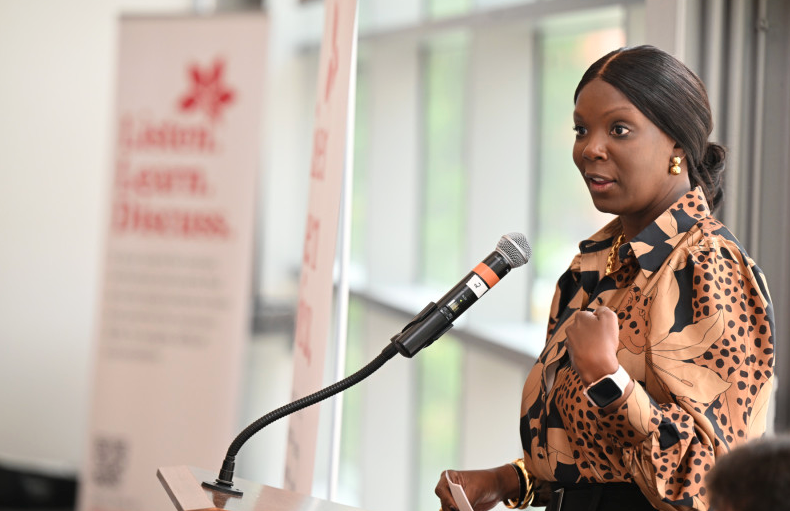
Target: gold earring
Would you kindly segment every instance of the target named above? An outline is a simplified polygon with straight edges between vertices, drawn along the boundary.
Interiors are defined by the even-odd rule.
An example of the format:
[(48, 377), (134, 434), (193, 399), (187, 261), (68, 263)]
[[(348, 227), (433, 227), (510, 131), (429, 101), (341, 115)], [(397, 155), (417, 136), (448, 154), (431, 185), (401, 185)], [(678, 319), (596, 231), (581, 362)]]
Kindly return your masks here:
[(676, 156), (671, 158), (672, 165), (669, 170), (671, 174), (675, 175), (679, 175), (681, 172), (681, 168), (680, 166), (681, 158)]

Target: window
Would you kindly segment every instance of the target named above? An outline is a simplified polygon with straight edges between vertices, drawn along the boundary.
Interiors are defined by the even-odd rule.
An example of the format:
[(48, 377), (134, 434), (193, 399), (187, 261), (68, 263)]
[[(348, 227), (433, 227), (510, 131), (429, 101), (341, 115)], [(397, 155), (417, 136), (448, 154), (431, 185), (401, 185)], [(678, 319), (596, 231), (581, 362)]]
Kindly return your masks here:
[[(347, 375), (365, 366), (424, 305), (436, 300), (493, 249), (500, 235), (517, 230), (527, 235), (533, 250), (532, 261), (500, 284), (456, 322), (452, 331), (410, 360), (398, 356), (364, 382), (345, 392), (337, 497), (341, 504), (382, 511), (437, 509), (433, 489), (444, 468), (483, 468), (508, 461), (519, 454), (518, 421), (520, 385), (544, 342), (546, 317), (556, 281), (578, 249), (578, 242), (598, 230), (608, 219), (595, 211), (571, 158), (573, 91), (585, 68), (601, 55), (624, 44), (629, 10), (639, 4), (631, 0), (605, 8), (568, 10), (569, 2), (562, 2), (562, 13), (552, 14), (552, 1), (488, 0), (374, 0), (360, 4), (361, 37), (358, 49), (351, 246), (352, 282), (346, 353)], [(316, 52), (300, 55), (308, 82)], [(314, 87), (305, 87), (305, 105), (313, 105)], [(508, 395), (500, 404), (479, 402)]]
[(363, 267), (365, 259), (365, 235), (368, 226), (367, 221), (368, 203), (366, 191), (367, 187), (368, 155), (370, 148), (370, 127), (369, 123), (370, 89), (370, 81), (367, 72), (365, 49), (359, 49), (358, 56), (356, 85), (354, 139), (354, 171), (352, 193), (352, 204), (351, 261), (353, 267)]
[(539, 161), (536, 171), (538, 177), (535, 198), (538, 215), (533, 248), (534, 277), (529, 318), (536, 323), (545, 322), (548, 316), (556, 280), (567, 268), (572, 258), (578, 251), (578, 243), (596, 232), (613, 218), (596, 210), (572, 160), (572, 149), (575, 137), (572, 127), (573, 95), (580, 78), (589, 65), (610, 51), (625, 45), (622, 9), (607, 9), (596, 13), (590, 14), (565, 16), (546, 22), (541, 31), (539, 42), (541, 68), (539, 94)]
[(458, 426), (461, 422), (463, 363), (464, 351), (458, 340), (448, 333), (428, 349), (423, 350), (415, 361), (418, 365), (416, 403), (417, 401), (417, 438), (416, 469), (417, 479), (415, 487), (417, 504), (414, 509), (431, 510), (437, 506), (434, 490), (439, 474), (446, 468), (457, 467), (460, 461), (459, 448), (461, 437), (461, 432)]
[(465, 206), (467, 178), (465, 164), (465, 89), (468, 60), (467, 41), (463, 33), (454, 33), (432, 39), (425, 50), (422, 69), (422, 104), (424, 156), (421, 193), (423, 216), (421, 224), (421, 281), (426, 284), (440, 287), (453, 285), (462, 274), (467, 219)]
[[(389, 375), (379, 372), (345, 397), (339, 494), (345, 503), (365, 508), (434, 510), (437, 504), (433, 491), (441, 471), (447, 468), (479, 468), (507, 461), (518, 454), (518, 402), (503, 404), (498, 416), (476, 417), (466, 397), (477, 390), (468, 388), (469, 336), (457, 330), (495, 324), (492, 345), (501, 340), (499, 334), (515, 337), (520, 358), (503, 355), (490, 367), (505, 368), (503, 381), (521, 381), (544, 341), (546, 319), (555, 283), (578, 249), (578, 242), (598, 230), (608, 219), (596, 212), (571, 158), (573, 92), (585, 68), (603, 54), (625, 44), (625, 8), (617, 6), (578, 13), (519, 20), (502, 26), (465, 26), (361, 39), (357, 86), (352, 259), (366, 277), (351, 303), (347, 364), (349, 374), (366, 364), (392, 335), (429, 301), (437, 299), (471, 268), (470, 258), (485, 257), (493, 248), (498, 234), (525, 230), (533, 249), (533, 261), (496, 294), (503, 295), (466, 313), (452, 331), (408, 361), (394, 359)], [(468, 14), (472, 6), (469, 0), (432, 0), (426, 3), (428, 18)], [(485, 439), (466, 437), (485, 428), (480, 422), (513, 423), (506, 438)], [(501, 459), (487, 459), (492, 452), (504, 452)], [(491, 388), (486, 393), (497, 396), (503, 389)], [(506, 335), (507, 324), (518, 325)], [(381, 465), (368, 466), (375, 458)]]
[(427, 12), (429, 17), (436, 17), (455, 16), (466, 13), (470, 8), (472, 4), (472, 0), (427, 0), (426, 3)]

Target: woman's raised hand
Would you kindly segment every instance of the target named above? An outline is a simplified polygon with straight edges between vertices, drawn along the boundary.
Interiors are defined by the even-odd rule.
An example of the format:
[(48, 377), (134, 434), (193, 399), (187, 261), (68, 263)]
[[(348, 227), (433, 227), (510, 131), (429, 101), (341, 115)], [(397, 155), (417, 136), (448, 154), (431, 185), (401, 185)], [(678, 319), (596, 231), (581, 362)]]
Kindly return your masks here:
[(566, 346), (572, 366), (576, 371), (585, 386), (606, 375), (614, 373), (619, 367), (617, 356), (619, 327), (616, 313), (607, 307), (601, 306), (594, 311), (584, 310), (577, 311), (570, 320), (571, 324), (566, 329)]

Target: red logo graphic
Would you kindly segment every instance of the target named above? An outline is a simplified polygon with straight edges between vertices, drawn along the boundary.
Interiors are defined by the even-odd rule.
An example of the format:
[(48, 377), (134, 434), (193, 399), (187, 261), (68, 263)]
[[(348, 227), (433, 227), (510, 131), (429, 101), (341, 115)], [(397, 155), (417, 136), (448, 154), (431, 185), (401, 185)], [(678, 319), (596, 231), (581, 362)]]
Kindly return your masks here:
[(328, 64), (327, 76), (325, 88), (325, 96), (324, 100), (327, 102), (332, 91), (339, 64), (338, 33), (338, 9), (337, 4), (333, 4), (334, 9), (333, 14), (333, 25), (331, 38), (332, 42), (331, 52)]
[(179, 108), (184, 112), (197, 111), (203, 111), (211, 120), (215, 121), (221, 116), (222, 110), (232, 103), (235, 98), (235, 92), (223, 82), (223, 74), (226, 62), (222, 59), (217, 59), (213, 64), (203, 70), (196, 64), (189, 66), (188, 73), (191, 80), (191, 90), (179, 100)]
[(295, 344), (297, 348), (306, 361), (308, 366), (311, 364), (311, 339), (310, 339), (312, 319), (312, 307), (300, 299), (298, 306), (295, 336)]
[(318, 254), (318, 245), (320, 230), (320, 220), (308, 214), (307, 224), (303, 254), (303, 264), (315, 271), (316, 267)]
[(326, 162), (326, 153), (328, 134), (328, 130), (317, 128), (314, 133), (314, 140), (311, 170), (311, 177), (318, 180), (323, 180), (324, 178)]

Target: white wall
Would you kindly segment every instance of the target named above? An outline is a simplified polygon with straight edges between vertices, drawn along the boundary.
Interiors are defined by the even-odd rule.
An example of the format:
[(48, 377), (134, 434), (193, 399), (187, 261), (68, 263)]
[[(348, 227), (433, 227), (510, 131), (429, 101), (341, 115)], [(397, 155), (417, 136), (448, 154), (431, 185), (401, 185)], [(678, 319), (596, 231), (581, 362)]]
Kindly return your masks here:
[[(0, 422), (0, 465), (75, 475), (82, 463), (88, 419), (94, 333), (108, 199), (112, 158), (118, 17), (124, 14), (145, 15), (191, 14), (218, 2), (187, 0), (0, 0), (0, 240)], [(304, 57), (307, 40), (316, 54), (323, 24), (323, 5), (317, 2), (302, 6), (298, 0), (274, 0), (267, 2), (271, 24), (265, 129), (268, 141), (262, 145), (260, 211), (260, 284), (270, 297), (287, 301), (294, 296), (302, 246), (311, 135), (312, 103), (304, 101), (315, 96), (317, 59)], [(259, 415), (257, 393), (246, 396)]]
[(117, 17), (121, 12), (182, 12), (192, 5), (188, 0), (110, 2), (106, 0), (0, 0), (0, 261), (0, 463), (75, 473), (81, 462), (87, 420), (94, 321), (106, 209), (112, 129)]

